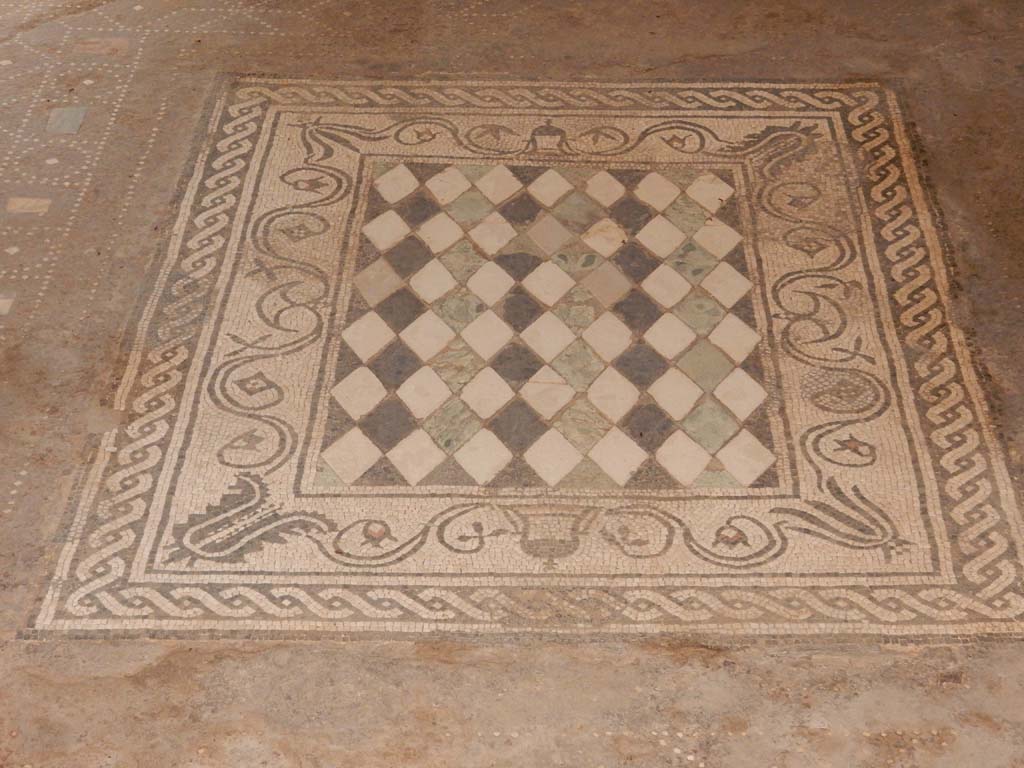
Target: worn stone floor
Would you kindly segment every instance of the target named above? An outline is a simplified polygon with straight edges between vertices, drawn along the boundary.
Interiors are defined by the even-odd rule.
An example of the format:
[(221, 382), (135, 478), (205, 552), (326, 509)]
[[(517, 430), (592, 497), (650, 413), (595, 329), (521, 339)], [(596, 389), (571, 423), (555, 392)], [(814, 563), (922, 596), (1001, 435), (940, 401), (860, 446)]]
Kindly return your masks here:
[(1024, 15), (1016, 2), (691, 3), (94, 1), (0, 1), (0, 436), (0, 766), (667, 765), (740, 766), (1024, 766), (1018, 531), (1022, 423), (1016, 329), (1022, 301), (1020, 157)]

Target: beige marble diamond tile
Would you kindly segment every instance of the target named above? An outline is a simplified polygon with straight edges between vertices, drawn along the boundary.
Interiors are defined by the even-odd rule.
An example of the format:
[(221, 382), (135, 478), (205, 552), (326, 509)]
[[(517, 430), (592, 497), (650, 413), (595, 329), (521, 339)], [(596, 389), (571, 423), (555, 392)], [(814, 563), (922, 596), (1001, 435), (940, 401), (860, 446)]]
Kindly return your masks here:
[(576, 338), (573, 332), (566, 326), (564, 322), (551, 312), (546, 312), (520, 334), (521, 338), (546, 362), (550, 362)]
[(498, 166), (484, 174), (475, 183), (478, 189), (494, 204), (498, 204), (509, 198), (523, 186), (506, 166)]
[(514, 331), (499, 317), (492, 311), (488, 309), (462, 330), (461, 336), (471, 348), (485, 360), (489, 359), (513, 337)]
[(734, 189), (728, 184), (713, 174), (708, 173), (700, 175), (685, 191), (686, 195), (713, 214), (733, 195)]
[(575, 187), (554, 169), (548, 169), (527, 186), (527, 190), (538, 202), (549, 208), (553, 206), (570, 191)]
[(537, 220), (527, 231), (528, 235), (546, 255), (552, 255), (574, 237), (572, 233), (552, 215), (545, 213), (539, 216)]
[(747, 429), (742, 429), (723, 447), (717, 452), (715, 456), (736, 480), (745, 485), (749, 485), (759, 478), (775, 461), (775, 456), (755, 437)]
[(740, 319), (729, 312), (709, 335), (708, 339), (732, 358), (735, 362), (741, 362), (753, 351), (760, 339), (759, 334)]
[(736, 368), (718, 384), (713, 391), (715, 397), (726, 406), (743, 422), (767, 397), (767, 392), (758, 382), (745, 371), (740, 368)]
[(617, 316), (610, 312), (605, 312), (595, 322), (582, 333), (582, 337), (587, 343), (600, 357), (609, 362), (613, 360), (627, 348), (632, 340), (632, 332)]
[(485, 367), (472, 378), (463, 388), (460, 394), (461, 399), (479, 416), (484, 419), (489, 418), (514, 396), (514, 393), (501, 376), (490, 367)]
[(614, 427), (591, 448), (587, 455), (610, 477), (620, 486), (624, 486), (647, 458), (647, 453), (618, 428)]
[(566, 476), (584, 457), (571, 442), (555, 429), (549, 429), (523, 455), (524, 459), (548, 485), (554, 486)]
[(685, 234), (664, 217), (659, 215), (650, 220), (636, 235), (636, 239), (655, 255), (661, 258), (667, 257), (685, 241)]
[(705, 468), (711, 459), (711, 455), (701, 446), (681, 431), (676, 430), (669, 437), (656, 451), (655, 456), (658, 462), (673, 477), (682, 484), (691, 484)]
[(752, 283), (727, 262), (721, 262), (705, 276), (700, 286), (709, 293), (725, 307), (730, 308), (751, 289)]
[(442, 212), (437, 214), (425, 222), (416, 232), (433, 253), (438, 254), (446, 250), (464, 236), (461, 227), (446, 213)]
[(616, 222), (609, 218), (604, 218), (596, 223), (582, 235), (582, 241), (602, 256), (608, 257), (620, 248), (627, 241), (627, 234)]
[(716, 257), (721, 258), (728, 254), (742, 239), (741, 235), (728, 225), (717, 219), (713, 218), (696, 231), (692, 237), (694, 242)]
[(352, 483), (365, 473), (369, 468), (373, 466), (382, 454), (375, 444), (370, 440), (357, 427), (350, 430), (321, 453), (323, 459), (343, 482)]
[(414, 174), (403, 164), (399, 164), (374, 180), (373, 185), (385, 200), (390, 203), (396, 203), (408, 195), (418, 187), (419, 183)]
[(357, 420), (369, 412), (387, 395), (387, 391), (380, 381), (368, 367), (359, 367), (335, 385), (331, 390), (331, 394), (334, 398), (351, 417)]
[(575, 281), (560, 268), (552, 262), (544, 262), (534, 270), (522, 281), (522, 285), (534, 296), (549, 306), (554, 306), (562, 296), (566, 293), (575, 285)]
[(373, 307), (396, 291), (402, 284), (402, 279), (394, 271), (385, 259), (379, 259), (368, 266), (355, 277), (354, 284), (368, 304)]
[(664, 314), (643, 335), (644, 340), (654, 349), (660, 353), (668, 360), (673, 360), (697, 338), (697, 334), (673, 314)]
[(361, 317), (342, 332), (342, 337), (361, 359), (365, 362), (390, 342), (395, 336), (394, 332), (380, 317), (376, 312), (371, 311)]
[(464, 193), (472, 187), (471, 183), (457, 167), (451, 165), (443, 171), (433, 176), (425, 182), (425, 186), (434, 196), (440, 204), (446, 206), (456, 200)]
[(608, 172), (602, 170), (592, 176), (586, 184), (585, 190), (592, 198), (606, 207), (610, 206), (622, 197), (626, 190), (624, 186)]
[(516, 230), (501, 214), (496, 211), (486, 216), (483, 220), (468, 232), (471, 239), (488, 255), (494, 255), (517, 235)]
[(610, 261), (606, 261), (583, 278), (582, 285), (607, 308), (612, 306), (626, 295), (632, 287), (631, 281), (623, 274), (621, 270)]
[(675, 421), (680, 421), (687, 416), (703, 394), (703, 389), (678, 369), (670, 368), (649, 387), (648, 391), (662, 409)]
[(379, 250), (384, 251), (401, 241), (411, 230), (402, 218), (392, 210), (388, 210), (371, 221), (363, 227), (363, 232), (366, 236)]
[(523, 386), (520, 391), (520, 396), (544, 418), (551, 419), (568, 403), (572, 400), (576, 393), (563, 377), (549, 366), (545, 365), (534, 374)]
[(436, 445), (428, 434), (423, 429), (417, 429), (402, 440), (385, 455), (411, 485), (416, 485), (446, 458), (446, 454)]
[(500, 298), (504, 296), (515, 283), (513, 278), (495, 262), (486, 262), (480, 268), (466, 283), (466, 286), (489, 306), (493, 306)]
[(403, 330), (399, 336), (424, 362), (428, 361), (443, 349), (455, 336), (455, 332), (438, 316), (432, 310), (427, 310)]
[(657, 172), (652, 172), (642, 179), (634, 191), (636, 197), (658, 211), (662, 211), (670, 205), (679, 195), (681, 191), (679, 187)]
[(449, 388), (433, 369), (423, 366), (398, 387), (396, 393), (417, 419), (424, 419), (449, 399), (451, 393)]
[(503, 468), (507, 465), (512, 458), (512, 454), (504, 444), (490, 431), (486, 429), (481, 429), (454, 454), (454, 458), (468, 473), (475, 480), (481, 484), (489, 482)]
[(671, 308), (685, 297), (692, 287), (690, 283), (674, 269), (662, 263), (641, 283), (641, 287), (653, 298), (665, 308)]
[(608, 368), (593, 382), (587, 392), (588, 397), (598, 410), (614, 423), (619, 421), (633, 406), (637, 402), (640, 393), (636, 386), (613, 368)]
[(409, 285), (424, 301), (431, 303), (443, 296), (456, 285), (455, 279), (439, 260), (435, 259), (428, 263), (409, 279)]

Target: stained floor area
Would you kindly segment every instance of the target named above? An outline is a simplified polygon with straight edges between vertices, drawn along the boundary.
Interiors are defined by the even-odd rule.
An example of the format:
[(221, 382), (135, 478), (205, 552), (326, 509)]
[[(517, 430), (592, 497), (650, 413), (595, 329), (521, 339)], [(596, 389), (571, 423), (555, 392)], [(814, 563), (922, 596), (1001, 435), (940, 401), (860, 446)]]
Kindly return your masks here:
[(1015, 3), (746, 3), (336, 2), (0, 1), (0, 413), (0, 671), (0, 766), (243, 765), (1024, 766), (1017, 512), (1021, 440), (1016, 329), (1023, 285), (1020, 168), (1024, 16)]

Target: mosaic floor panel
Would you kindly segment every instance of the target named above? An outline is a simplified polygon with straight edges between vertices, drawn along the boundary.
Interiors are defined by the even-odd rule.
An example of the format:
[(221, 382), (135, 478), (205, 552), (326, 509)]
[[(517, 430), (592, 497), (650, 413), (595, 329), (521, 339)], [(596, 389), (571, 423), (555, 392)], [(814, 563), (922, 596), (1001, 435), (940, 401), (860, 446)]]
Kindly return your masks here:
[(117, 405), (131, 414), (127, 426), (106, 434), (72, 501), (73, 525), (35, 626), (54, 630), (630, 633), (915, 635), (1018, 631), (1018, 514), (962, 338), (946, 321), (946, 284), (942, 247), (893, 96), (879, 86), (308, 82), (253, 77), (225, 80), (211, 112), (154, 291), (138, 318)]

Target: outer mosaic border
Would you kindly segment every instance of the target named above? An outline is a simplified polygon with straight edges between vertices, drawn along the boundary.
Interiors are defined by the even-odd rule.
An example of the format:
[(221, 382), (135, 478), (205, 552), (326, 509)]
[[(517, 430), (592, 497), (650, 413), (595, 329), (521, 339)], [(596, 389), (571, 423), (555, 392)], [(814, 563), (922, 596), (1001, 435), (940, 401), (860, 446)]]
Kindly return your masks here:
[[(239, 81), (215, 110), (213, 143), (201, 151), (187, 193), (195, 205), (183, 209), (155, 295), (168, 298), (156, 315), (157, 300), (145, 309), (118, 402), (134, 416), (120, 439), (108, 433), (83, 486), (77, 512), (52, 585), (34, 625), (36, 629), (84, 631), (220, 631), (237, 629), (287, 631), (630, 633), (681, 632), (731, 636), (798, 634), (954, 635), (1020, 633), (1024, 599), (1018, 587), (1020, 523), (1010, 483), (961, 330), (948, 323), (948, 279), (943, 251), (895, 96), (877, 85), (684, 84), (388, 83), (293, 82), (256, 78)], [(945, 521), (955, 548), (957, 584), (951, 587), (831, 588), (615, 588), (568, 590), (505, 587), (266, 589), (245, 585), (208, 589), (192, 585), (160, 592), (127, 582), (125, 552), (131, 552), (154, 483), (149, 472), (161, 462), (160, 441), (172, 431), (176, 388), (183, 379), (191, 346), (203, 320), (203, 300), (224, 249), (266, 99), (289, 103), (360, 105), (650, 109), (807, 110), (839, 112), (864, 162), (863, 196), (872, 210), (875, 245), (888, 262), (890, 298), (943, 488)], [(104, 618), (72, 618), (62, 607), (71, 600), (105, 614)], [(88, 516), (101, 479), (109, 494), (97, 509), (98, 525), (87, 530)]]

